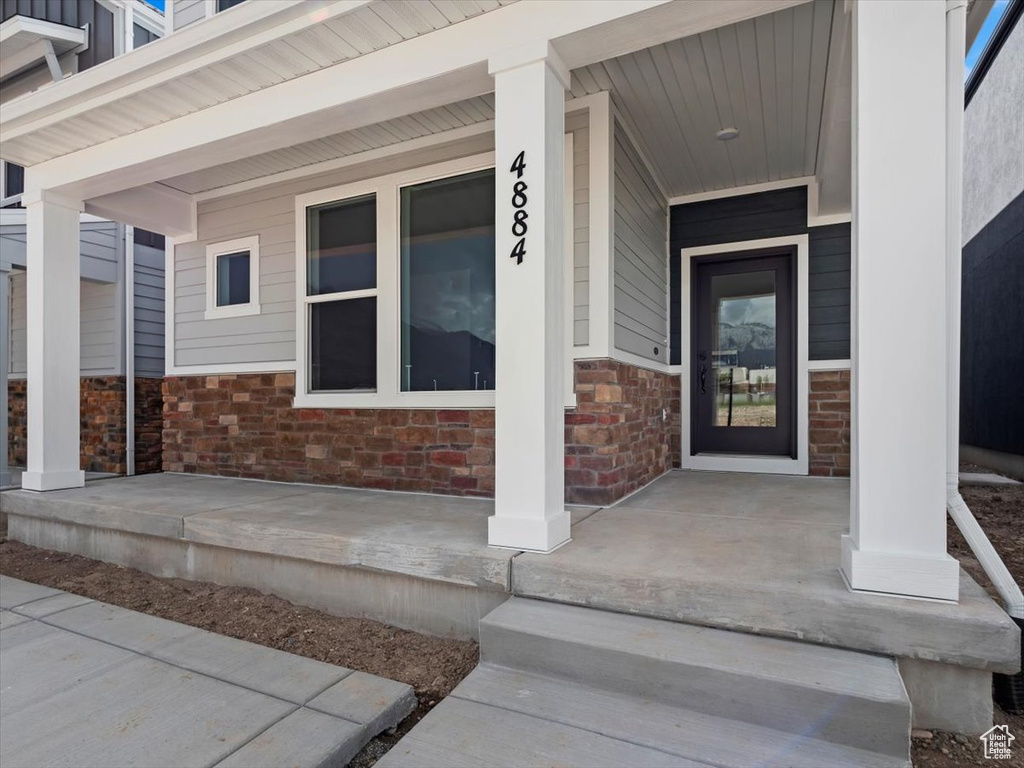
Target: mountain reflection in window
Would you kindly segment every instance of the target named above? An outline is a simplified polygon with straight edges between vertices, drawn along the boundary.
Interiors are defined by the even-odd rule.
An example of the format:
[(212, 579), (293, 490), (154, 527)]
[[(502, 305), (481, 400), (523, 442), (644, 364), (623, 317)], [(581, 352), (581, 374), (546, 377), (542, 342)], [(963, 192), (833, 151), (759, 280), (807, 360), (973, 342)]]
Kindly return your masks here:
[(431, 391), (494, 390), (495, 381), (495, 185), (493, 169), (402, 188), (401, 199), (401, 385), (403, 391)]

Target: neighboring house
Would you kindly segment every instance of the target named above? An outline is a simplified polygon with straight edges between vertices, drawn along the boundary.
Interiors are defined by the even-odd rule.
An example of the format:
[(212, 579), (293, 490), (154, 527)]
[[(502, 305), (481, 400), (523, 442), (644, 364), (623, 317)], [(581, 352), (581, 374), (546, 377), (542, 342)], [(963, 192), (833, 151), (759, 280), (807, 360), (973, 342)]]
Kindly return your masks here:
[[(167, 238), (163, 467), (166, 472), (439, 494), (434, 498), (328, 493), (258, 505), (239, 499), (264, 484), (162, 476), (168, 490), (192, 483), (187, 507), (135, 519), (130, 504), (111, 514), (112, 540), (148, 569), (179, 555), (193, 564), (165, 572), (289, 587), (292, 600), (345, 592), (324, 576), (330, 568), (357, 570), (359, 595), (382, 571), (403, 571), (368, 599), (463, 622), (520, 587), (501, 551), (578, 555), (590, 520), (570, 546), (570, 503), (611, 506), (673, 469), (708, 470), (704, 499), (748, 497), (693, 524), (715, 541), (705, 552), (659, 552), (666, 571), (680, 558), (727, 581), (739, 567), (723, 521), (751, 523), (765, 577), (787, 565), (824, 565), (820, 591), (790, 583), (777, 613), (804, 623), (777, 634), (900, 658), (916, 721), (969, 729), (991, 718), (991, 671), (1017, 671), (1018, 630), (946, 552), (947, 508), (957, 489), (961, 168), (964, 51), (988, 5), (952, 1), (734, 0), (730, 2), (473, 0), (260, 2), (173, 1), (168, 38), (9, 102), (0, 113), (0, 156), (26, 166), (27, 262), (44, 278), (28, 287), (27, 373), (30, 388), (27, 490), (79, 488), (78, 360), (78, 230), (80, 209), (164, 234)], [(671, 604), (659, 617), (757, 632), (766, 613), (757, 598), (646, 580), (634, 570), (622, 575), (616, 611), (639, 614), (658, 598)], [(74, 539), (81, 553), (95, 555), (89, 519), (71, 516), (31, 528), (37, 546)], [(632, 543), (654, 539), (648, 526), (593, 548), (611, 566)], [(821, 497), (850, 490), (850, 515), (820, 524)], [(16, 492), (24, 532), (52, 497)], [(756, 483), (784, 490), (783, 501), (755, 521)], [(213, 485), (237, 503), (216, 522), (204, 517)], [(493, 591), (458, 570), (483, 551)], [(341, 530), (345, 503), (358, 506), (358, 531)], [(515, 556), (514, 564), (558, 562), (557, 554)], [(456, 585), (433, 603), (439, 571)], [(402, 536), (428, 538), (410, 555)], [(325, 570), (299, 577), (304, 558)], [(472, 517), (472, 537), (451, 522)], [(603, 607), (585, 588), (574, 599)], [(712, 614), (687, 614), (700, 598)], [(290, 536), (287, 525), (321, 525)]]
[(1024, 193), (1024, 1), (1014, 0), (1006, 11), (968, 83), (964, 125), (964, 184), (961, 433), (964, 458), (1024, 479), (1024, 400), (1019, 392), (1024, 375)]
[[(80, 281), (81, 468), (89, 471), (121, 474), (160, 470), (161, 382), (163, 374), (163, 304), (164, 236), (84, 213), (80, 216)], [(165, 35), (163, 14), (138, 0), (79, 0), (75, 2), (42, 3), (29, 0), (1, 0), (0, 5), (0, 106), (57, 80), (83, 72)], [(25, 181), (24, 167), (0, 160), (0, 338), (3, 348), (5, 426), (0, 473), (8, 483), (6, 466), (24, 467), (27, 460), (28, 417), (26, 407), (27, 337), (27, 276), (32, 267), (26, 256), (26, 211), (22, 204)]]

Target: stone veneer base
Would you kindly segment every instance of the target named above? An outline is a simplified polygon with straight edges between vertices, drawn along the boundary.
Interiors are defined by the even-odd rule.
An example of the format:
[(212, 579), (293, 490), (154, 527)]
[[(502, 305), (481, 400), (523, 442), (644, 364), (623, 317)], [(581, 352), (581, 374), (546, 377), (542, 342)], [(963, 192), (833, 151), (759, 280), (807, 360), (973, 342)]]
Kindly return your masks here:
[[(82, 377), (80, 382), (81, 404), (81, 469), (86, 471), (122, 474), (126, 473), (126, 378), (122, 376)], [(137, 474), (159, 471), (161, 467), (162, 378), (137, 377), (135, 381), (135, 470)], [(9, 431), (8, 462), (13, 466), (25, 466), (27, 462), (27, 384), (25, 379), (13, 379), (8, 382), (8, 406)]]
[[(393, 490), (491, 497), (494, 492), (494, 410), (368, 409), (293, 409), (294, 376), (291, 372), (218, 376), (168, 377), (164, 384), (163, 468), (168, 471)], [(673, 446), (672, 431), (678, 416), (678, 378), (607, 359), (576, 362), (577, 407), (566, 412), (566, 500), (570, 503), (609, 504), (650, 481), (672, 467)]]

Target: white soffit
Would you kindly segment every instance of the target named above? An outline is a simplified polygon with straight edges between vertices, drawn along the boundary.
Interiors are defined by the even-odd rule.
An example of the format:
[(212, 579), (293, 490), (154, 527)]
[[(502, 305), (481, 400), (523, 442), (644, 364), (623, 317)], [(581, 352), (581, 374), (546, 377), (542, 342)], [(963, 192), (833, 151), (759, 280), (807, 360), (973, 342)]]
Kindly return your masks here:
[[(197, 71), (83, 113), (30, 135), (5, 142), (5, 155), (25, 165), (32, 165), (88, 147), (128, 133), (142, 130), (334, 64), (349, 60), (510, 4), (517, 0), (379, 0)], [(139, 51), (172, 43), (177, 35), (190, 34), (191, 27), (147, 46)]]
[(284, 149), (258, 155), (164, 180), (160, 183), (189, 194), (193, 194), (368, 151), (414, 139), (488, 121), (494, 119), (494, 104), (493, 93), (448, 105), (303, 143)]
[(45, 54), (45, 43), (50, 42), (57, 57), (86, 43), (86, 30), (82, 29), (19, 15), (14, 15), (0, 25), (0, 81), (4, 81), (29, 68), (41, 63)]
[[(574, 97), (608, 90), (633, 129), (647, 159), (657, 165), (672, 197), (811, 175), (815, 175), (834, 7), (832, 0), (815, 1), (574, 70), (571, 91)], [(716, 140), (716, 131), (732, 127), (739, 128), (739, 138), (726, 142)]]

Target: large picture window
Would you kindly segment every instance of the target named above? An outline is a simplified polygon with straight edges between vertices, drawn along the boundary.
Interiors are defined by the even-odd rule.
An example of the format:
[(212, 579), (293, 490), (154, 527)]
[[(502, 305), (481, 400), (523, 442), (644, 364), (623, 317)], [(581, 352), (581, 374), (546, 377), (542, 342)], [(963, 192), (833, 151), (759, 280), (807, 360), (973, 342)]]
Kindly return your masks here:
[(308, 208), (306, 216), (306, 301), (309, 313), (309, 392), (373, 391), (377, 385), (377, 269), (376, 196), (370, 195)]
[(495, 241), (494, 170), (487, 170), (405, 187), (401, 191), (401, 276), (401, 391), (438, 391), (493, 390), (495, 385)]

